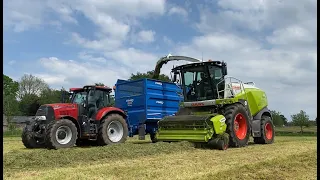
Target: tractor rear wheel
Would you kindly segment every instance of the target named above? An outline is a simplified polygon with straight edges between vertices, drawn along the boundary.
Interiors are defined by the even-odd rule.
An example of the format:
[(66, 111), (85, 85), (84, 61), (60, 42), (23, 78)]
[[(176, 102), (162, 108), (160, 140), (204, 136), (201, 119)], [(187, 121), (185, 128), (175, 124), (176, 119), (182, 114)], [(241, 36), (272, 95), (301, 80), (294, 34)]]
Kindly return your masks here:
[(230, 147), (243, 147), (247, 145), (249, 140), (250, 133), (250, 129), (249, 118), (248, 113), (246, 109), (242, 104), (238, 103), (235, 104), (231, 105), (230, 105), (225, 108), (225, 115), (227, 127), (226, 133), (228, 133), (230, 138), (229, 139), (229, 143)]
[(262, 116), (261, 121), (261, 137), (254, 137), (254, 143), (259, 144), (272, 144), (274, 142), (274, 138), (275, 134), (274, 127), (273, 123), (270, 117), (268, 116)]
[(46, 144), (47, 148), (52, 149), (69, 148), (74, 146), (76, 142), (78, 133), (75, 124), (71, 121), (67, 119), (60, 119), (62, 120), (53, 121), (49, 123), (47, 128), (46, 135)]
[(98, 144), (101, 145), (115, 144), (119, 143), (123, 143), (126, 141), (128, 134), (128, 128), (127, 124), (125, 120), (121, 115), (117, 114), (110, 114), (103, 120), (102, 121), (98, 130)]
[(33, 148), (43, 148), (45, 145), (44, 144), (39, 142), (39, 140), (38, 140), (33, 137), (31, 130), (30, 132), (26, 126), (23, 130), (22, 135), (22, 141), (25, 147), (28, 148), (32, 149)]

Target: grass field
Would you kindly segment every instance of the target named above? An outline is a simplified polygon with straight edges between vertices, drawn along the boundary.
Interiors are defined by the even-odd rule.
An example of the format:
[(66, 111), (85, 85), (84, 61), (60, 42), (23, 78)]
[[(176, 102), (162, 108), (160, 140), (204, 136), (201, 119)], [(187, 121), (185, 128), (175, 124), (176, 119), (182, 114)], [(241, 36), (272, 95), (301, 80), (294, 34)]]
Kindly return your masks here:
[(317, 161), (316, 137), (293, 137), (279, 136), (275, 138), (275, 143), (270, 145), (256, 145), (252, 144), (244, 148), (231, 148), (226, 151), (213, 150), (207, 149), (196, 149), (191, 144), (186, 142), (174, 143), (158, 143), (152, 144), (149, 140), (141, 141), (131, 138), (124, 144), (101, 147), (78, 147), (67, 149), (55, 150), (37, 149), (33, 150), (25, 149), (19, 137), (4, 137), (4, 144), (3, 160), (4, 170), (4, 179), (97, 179), (187, 179), (206, 179), (210, 180), (217, 179), (266, 179), (270, 180), (275, 179), (279, 180), (286, 179), (316, 179)]

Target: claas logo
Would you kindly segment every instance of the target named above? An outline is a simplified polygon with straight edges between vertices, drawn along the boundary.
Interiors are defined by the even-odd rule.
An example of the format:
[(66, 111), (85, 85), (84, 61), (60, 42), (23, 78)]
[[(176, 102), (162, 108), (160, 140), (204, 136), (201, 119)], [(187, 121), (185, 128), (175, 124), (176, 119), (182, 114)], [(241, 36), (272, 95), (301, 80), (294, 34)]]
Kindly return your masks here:
[(240, 90), (241, 89), (240, 86), (232, 86), (232, 89), (236, 90)]
[(204, 103), (192, 103), (191, 106), (204, 106)]

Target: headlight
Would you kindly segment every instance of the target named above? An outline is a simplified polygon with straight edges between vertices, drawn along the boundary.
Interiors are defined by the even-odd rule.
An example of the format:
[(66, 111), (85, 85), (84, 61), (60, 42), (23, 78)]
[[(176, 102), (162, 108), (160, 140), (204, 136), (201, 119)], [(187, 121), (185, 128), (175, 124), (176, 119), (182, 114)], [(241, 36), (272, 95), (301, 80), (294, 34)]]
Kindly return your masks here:
[(46, 120), (46, 116), (36, 116), (35, 119), (38, 120)]

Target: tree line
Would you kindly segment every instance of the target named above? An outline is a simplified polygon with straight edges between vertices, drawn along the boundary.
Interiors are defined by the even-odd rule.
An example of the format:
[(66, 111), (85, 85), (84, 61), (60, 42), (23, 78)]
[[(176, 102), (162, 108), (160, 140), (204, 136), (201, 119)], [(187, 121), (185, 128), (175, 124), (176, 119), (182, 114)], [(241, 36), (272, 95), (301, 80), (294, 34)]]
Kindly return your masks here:
[[(3, 106), (4, 104), (3, 113), (6, 116), (34, 116), (41, 104), (47, 104), (61, 102), (61, 92), (66, 91), (63, 87), (59, 90), (51, 88), (44, 80), (38, 77), (28, 74), (23, 75), (19, 80), (20, 81), (15, 81), (11, 78), (3, 74)], [(288, 121), (288, 119), (280, 112), (273, 110), (271, 112), (273, 120), (275, 126), (299, 126), (303, 132), (303, 127), (313, 126), (317, 124), (317, 118), (314, 120), (310, 120), (306, 112), (302, 110), (298, 113), (291, 116), (292, 121)], [(131, 74), (129, 80), (135, 80), (143, 78), (151, 78), (153, 74), (153, 71), (149, 71), (146, 73), (142, 73), (138, 72), (135, 74)], [(170, 79), (167, 75), (161, 74), (158, 79), (169, 83)], [(100, 85), (104, 86), (104, 83), (95, 83), (95, 85)], [(111, 99), (113, 105), (114, 103), (114, 99)]]

